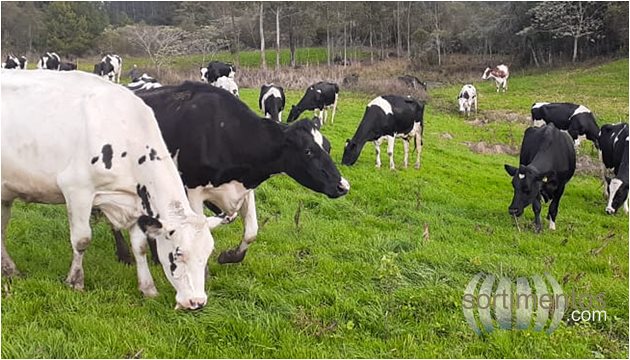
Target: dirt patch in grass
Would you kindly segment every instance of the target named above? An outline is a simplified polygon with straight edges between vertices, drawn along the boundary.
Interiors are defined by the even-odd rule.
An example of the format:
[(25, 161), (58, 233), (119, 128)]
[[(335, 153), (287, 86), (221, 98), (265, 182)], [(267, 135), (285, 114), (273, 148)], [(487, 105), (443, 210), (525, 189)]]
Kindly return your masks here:
[(500, 110), (489, 110), (481, 112), (479, 117), (480, 117), (488, 123), (490, 122), (501, 121), (515, 123), (521, 123), (525, 124), (530, 125), (531, 121), (531, 117), (527, 115), (522, 114), (510, 111)]
[(599, 159), (586, 155), (578, 155), (576, 158), (576, 174), (585, 175), (589, 175), (599, 177), (601, 174), (602, 163)]
[(518, 147), (504, 144), (489, 144), (483, 141), (479, 142), (464, 142), (465, 146), (466, 144), (472, 152), (482, 154), (499, 154), (518, 155), (519, 151)]

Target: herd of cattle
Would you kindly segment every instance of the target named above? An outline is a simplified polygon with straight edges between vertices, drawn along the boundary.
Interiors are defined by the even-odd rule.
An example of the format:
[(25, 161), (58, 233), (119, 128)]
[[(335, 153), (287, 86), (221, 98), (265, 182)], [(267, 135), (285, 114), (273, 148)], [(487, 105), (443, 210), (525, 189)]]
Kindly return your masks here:
[[(292, 106), (286, 123), (281, 122), (286, 100), (282, 86), (263, 84), (258, 103), (264, 117), (260, 117), (238, 98), (234, 66), (214, 61), (200, 69), (201, 82), (187, 81), (179, 85), (165, 86), (146, 74), (135, 76), (126, 88), (118, 84), (122, 71), (122, 58), (108, 54), (93, 68), (96, 76), (79, 71), (60, 73), (75, 64), (63, 63), (56, 53), (47, 53), (38, 60), (38, 69), (55, 71), (2, 71), (2, 275), (10, 276), (18, 272), (5, 247), (5, 235), (14, 199), (51, 204), (67, 204), (73, 259), (66, 282), (75, 289), (83, 289), (84, 279), (82, 257), (91, 240), (90, 216), (93, 208), (99, 209), (113, 226), (119, 256), (128, 251), (119, 230), (128, 228), (137, 270), (139, 289), (146, 297), (158, 294), (145, 257), (150, 247), (176, 292), (176, 308), (197, 309), (206, 305), (205, 272), (207, 261), (214, 248), (212, 229), (232, 222), (240, 213), (245, 228), (240, 246), (220, 253), (219, 263), (241, 262), (258, 231), (254, 189), (275, 174), (285, 173), (301, 185), (334, 199), (346, 195), (350, 188), (330, 156), (330, 143), (319, 130), (328, 121), (328, 108), (332, 125), (339, 97), (339, 85), (322, 81), (309, 86), (299, 103)], [(592, 113), (584, 106), (565, 103), (536, 103), (531, 107), (532, 121), (543, 120), (547, 125), (527, 128), (523, 139), (519, 167), (504, 166), (512, 177), (514, 195), (508, 213), (519, 217), (530, 203), (534, 209), (536, 230), (541, 231), (541, 200), (551, 200), (548, 217), (550, 229), (554, 229), (560, 199), (575, 170), (575, 140), (584, 135), (600, 150), (605, 167), (614, 170), (615, 178), (608, 179), (606, 212), (612, 214), (623, 205), (627, 213), (628, 177), (628, 126), (624, 123), (598, 127)], [(424, 103), (409, 96), (381, 95), (369, 102), (353, 138), (347, 140), (342, 157), (342, 165), (354, 165), (367, 141), (375, 144), (377, 168), (381, 166), (380, 145), (386, 140), (390, 169), (394, 169), (394, 140), (401, 137), (404, 147), (403, 167), (408, 165), (409, 140), (414, 139), (416, 155), (415, 168), (420, 167), (424, 125)], [(466, 83), (458, 97), (460, 111), (468, 114), (477, 108), (477, 92), (474, 86)], [(499, 90), (507, 91), (508, 66), (502, 65), (485, 70), (482, 79), (494, 78)], [(27, 58), (10, 55), (1, 67), (9, 69), (26, 69)], [(297, 120), (307, 110), (319, 111), (317, 118)], [(204, 206), (216, 212), (214, 216), (205, 217)], [(414, 77), (419, 86), (427, 85)]]

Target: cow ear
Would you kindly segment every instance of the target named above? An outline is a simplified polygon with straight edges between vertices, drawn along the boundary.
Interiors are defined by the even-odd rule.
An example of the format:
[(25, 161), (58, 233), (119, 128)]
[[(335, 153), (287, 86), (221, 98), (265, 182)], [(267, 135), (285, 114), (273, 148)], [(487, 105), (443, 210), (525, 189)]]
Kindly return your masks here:
[(164, 232), (162, 223), (158, 219), (145, 215), (141, 215), (138, 220), (138, 224), (141, 229), (148, 237), (155, 238), (159, 236)]
[(504, 164), (504, 167), (507, 173), (511, 176), (515, 176), (518, 171), (518, 168), (512, 166), (507, 164)]

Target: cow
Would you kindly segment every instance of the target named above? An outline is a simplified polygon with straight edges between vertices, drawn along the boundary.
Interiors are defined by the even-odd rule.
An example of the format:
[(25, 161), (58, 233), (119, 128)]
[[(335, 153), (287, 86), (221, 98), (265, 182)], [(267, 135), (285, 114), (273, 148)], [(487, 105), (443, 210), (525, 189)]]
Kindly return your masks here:
[(139, 289), (145, 296), (152, 297), (158, 295), (145, 257), (146, 236), (156, 239), (158, 252), (166, 277), (176, 291), (176, 308), (197, 309), (206, 305), (205, 280), (205, 266), (214, 246), (207, 219), (191, 209), (175, 164), (169, 154), (152, 111), (142, 100), (126, 89), (84, 72), (1, 72), (2, 103), (1, 142), (2, 270), (3, 276), (17, 275), (16, 266), (6, 250), (5, 239), (12, 204), (16, 199), (47, 204), (67, 204), (73, 259), (66, 283), (78, 291), (84, 288), (83, 256), (91, 240), (90, 215), (93, 208), (99, 209), (116, 229), (129, 229), (134, 254), (136, 258)]
[(77, 65), (75, 63), (65, 62), (61, 62), (59, 67), (59, 71), (72, 71), (77, 69)]
[(197, 82), (187, 82), (177, 86), (166, 86), (146, 92), (136, 93), (154, 112), (166, 144), (178, 167), (192, 208), (199, 214), (203, 213), (204, 202), (209, 201), (223, 213), (209, 219), (211, 228), (232, 222), (239, 214), (243, 217), (244, 229), (243, 239), (238, 247), (224, 252), (218, 258), (219, 263), (233, 263), (242, 261), (249, 246), (255, 240), (258, 230), (254, 193), (254, 189), (274, 174), (285, 173), (303, 186), (332, 198), (337, 198), (348, 193), (351, 185), (340, 174), (329, 154), (330, 145), (312, 121), (304, 118), (290, 125), (264, 120), (250, 110), (248, 106), (225, 91)]
[(46, 52), (39, 60), (37, 64), (37, 68), (47, 70), (59, 70), (61, 62), (59, 55), (54, 52)]
[(535, 124), (542, 121), (546, 123), (553, 123), (558, 129), (567, 131), (574, 140), (577, 147), (580, 143), (580, 136), (585, 135), (587, 139), (592, 141), (595, 147), (599, 149), (599, 128), (592, 112), (586, 106), (570, 103), (553, 103), (539, 102), (533, 104), (531, 110), (532, 122)]
[(405, 84), (408, 87), (415, 89), (422, 87), (426, 92), (427, 88), (427, 83), (414, 76), (410, 75), (406, 75), (398, 77), (398, 80)]
[(376, 153), (376, 168), (381, 167), (380, 154), (380, 146), (383, 140), (388, 140), (387, 152), (389, 157), (390, 169), (394, 170), (395, 166), (393, 156), (395, 137), (402, 138), (404, 147), (404, 167), (408, 167), (409, 139), (414, 138), (417, 153), (415, 166), (417, 170), (420, 166), (420, 159), (423, 142), (422, 138), (424, 126), (423, 113), (425, 104), (409, 96), (405, 97), (393, 95), (387, 95), (375, 98), (368, 104), (362, 119), (352, 139), (347, 140), (342, 158), (342, 164), (350, 166), (356, 162), (366, 141), (374, 141)]
[(138, 91), (148, 90), (161, 87), (163, 86), (154, 78), (144, 73), (140, 77), (132, 79), (132, 82), (126, 85), (127, 88), (135, 92)]
[(272, 83), (262, 85), (259, 98), (259, 109), (261, 110), (265, 117), (278, 122), (282, 122), (282, 111), (285, 106), (285, 96), (283, 88)]
[(238, 86), (233, 78), (226, 76), (221, 76), (212, 83), (210, 84), (212, 85), (219, 88), (223, 89), (229, 92), (236, 97), (239, 98), (239, 91)]
[(122, 73), (122, 59), (119, 55), (106, 54), (99, 63), (95, 64), (93, 72), (96, 74), (113, 82), (120, 83), (120, 77)]
[(476, 88), (471, 84), (467, 84), (462, 87), (457, 99), (459, 104), (459, 111), (468, 117), (473, 107), (476, 114), (478, 110), (478, 101)]
[(336, 83), (324, 82), (323, 81), (314, 84), (308, 87), (304, 95), (297, 105), (292, 106), (287, 122), (289, 123), (297, 119), (301, 113), (307, 110), (319, 110), (317, 115), (325, 123), (327, 119), (327, 109), (332, 106), (332, 114), (330, 122), (334, 124), (334, 119), (339, 93), (339, 87)]
[(600, 152), (603, 164), (608, 169), (612, 169), (614, 174), (614, 178), (605, 177), (606, 183), (606, 194), (608, 199), (605, 211), (609, 214), (613, 214), (623, 205), (625, 213), (628, 213), (628, 193), (629, 183), (628, 178), (629, 174), (628, 159), (629, 147), (628, 149), (629, 139), (628, 137), (629, 133), (628, 124), (624, 123), (603, 125), (599, 134)]
[(523, 214), (525, 208), (531, 204), (535, 217), (534, 223), (536, 232), (540, 232), (542, 227), (540, 218), (541, 206), (541, 198), (546, 202), (551, 199), (547, 217), (550, 230), (556, 230), (555, 223), (560, 200), (567, 184), (574, 174), (576, 166), (576, 153), (570, 137), (558, 129), (551, 123), (541, 127), (529, 127), (525, 132), (520, 152), (520, 163), (519, 168), (504, 164), (505, 171), (512, 177), (512, 184), (514, 191), (512, 201), (508, 209), (510, 216), (519, 217)]
[(211, 84), (221, 77), (225, 76), (233, 79), (235, 75), (235, 66), (231, 64), (227, 64), (222, 62), (216, 61), (211, 61), (207, 67), (200, 67), (201, 82), (207, 82)]
[(508, 84), (509, 70), (507, 66), (502, 64), (492, 68), (487, 67), (482, 75), (482, 79), (485, 80), (491, 78), (495, 80), (496, 87), (498, 93), (502, 89), (505, 93), (508, 88)]
[(24, 56), (17, 57), (11, 54), (9, 55), (8, 55), (4, 63), (2, 63), (2, 68), (9, 69), (16, 69), (21, 70), (26, 69), (27, 65), (28, 62), (26, 57)]

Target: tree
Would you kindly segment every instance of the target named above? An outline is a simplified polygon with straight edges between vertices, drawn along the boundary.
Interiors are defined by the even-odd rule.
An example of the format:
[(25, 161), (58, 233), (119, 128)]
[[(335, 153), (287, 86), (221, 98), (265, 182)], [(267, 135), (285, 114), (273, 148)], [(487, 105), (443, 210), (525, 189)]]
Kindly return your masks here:
[(183, 40), (187, 35), (185, 31), (181, 29), (169, 26), (153, 26), (140, 25), (128, 27), (131, 35), (131, 41), (142, 48), (145, 53), (151, 60), (156, 67), (157, 71), (157, 76), (161, 76), (161, 68), (171, 60), (172, 56), (182, 53)]
[(103, 32), (108, 23), (105, 12), (100, 3), (82, 2), (51, 2), (46, 9), (46, 17), (45, 21), (48, 38), (47, 44), (48, 48), (65, 55), (73, 54), (76, 55), (81, 55), (92, 47), (95, 39)]
[(265, 53), (265, 47), (264, 30), (263, 26), (264, 20), (264, 3), (260, 2), (259, 24), (260, 43), (261, 63), (261, 67), (266, 70), (267, 67)]
[(536, 30), (549, 33), (555, 38), (573, 37), (573, 49), (572, 62), (577, 60), (579, 40), (584, 37), (591, 38), (596, 38), (603, 28), (602, 5), (594, 2), (541, 2), (530, 10), (532, 18), (532, 28)]

